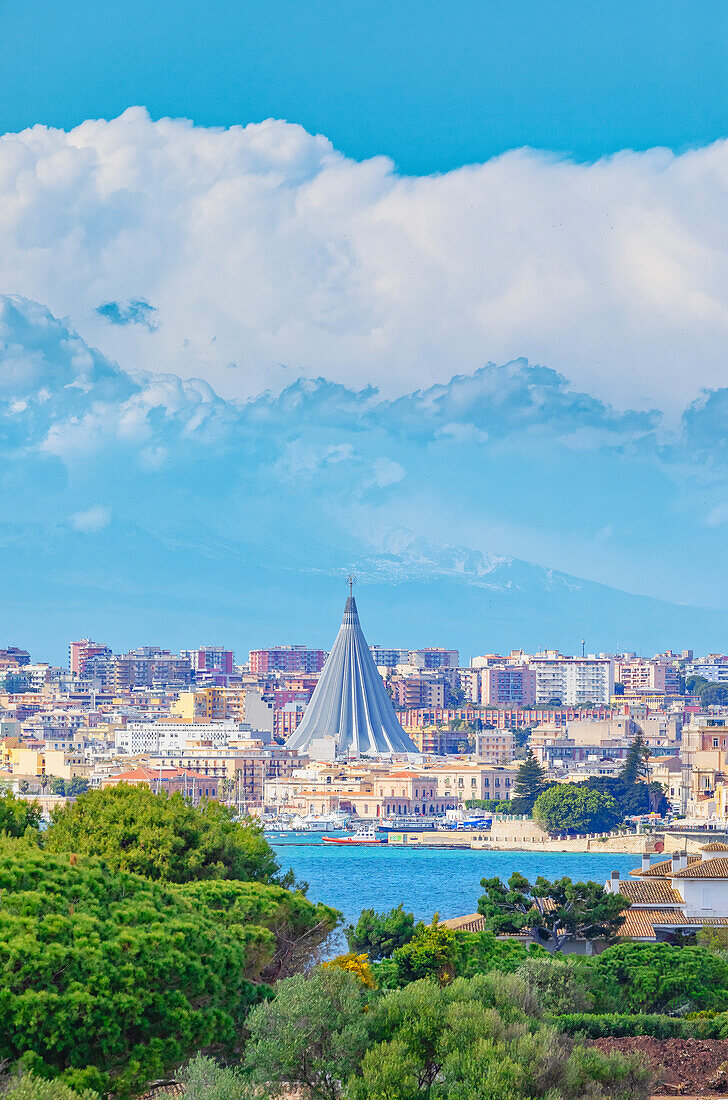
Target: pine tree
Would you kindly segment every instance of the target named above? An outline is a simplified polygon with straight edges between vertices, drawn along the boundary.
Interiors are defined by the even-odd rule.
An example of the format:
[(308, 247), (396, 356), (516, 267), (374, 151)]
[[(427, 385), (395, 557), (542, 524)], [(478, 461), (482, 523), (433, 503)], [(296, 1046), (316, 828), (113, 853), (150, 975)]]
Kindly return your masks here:
[(535, 758), (533, 751), (529, 747), (524, 761), (518, 771), (514, 787), (514, 798), (521, 801), (528, 806), (528, 811), (532, 809), (536, 800), (546, 787), (546, 775), (545, 771)]
[(650, 754), (649, 748), (645, 744), (642, 734), (640, 732), (634, 739), (625, 759), (624, 766), (618, 776), (625, 788), (630, 788), (645, 778), (648, 772), (647, 761)]

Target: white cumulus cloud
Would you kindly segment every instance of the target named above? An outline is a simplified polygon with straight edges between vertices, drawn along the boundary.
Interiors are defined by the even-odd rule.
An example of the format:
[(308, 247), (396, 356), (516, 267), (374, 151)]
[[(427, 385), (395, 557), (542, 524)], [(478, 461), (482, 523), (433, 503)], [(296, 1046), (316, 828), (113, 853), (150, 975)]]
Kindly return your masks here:
[[(132, 108), (115, 120), (88, 121), (68, 132), (40, 127), (0, 138), (0, 290), (45, 302), (57, 316), (68, 316), (82, 336), (124, 366), (206, 379), (224, 397), (245, 397), (286, 385), (292, 378), (322, 376), (357, 387), (372, 382), (390, 397), (520, 356), (556, 368), (580, 388), (624, 407), (682, 408), (701, 388), (724, 384), (728, 312), (728, 245), (724, 228), (728, 193), (728, 141), (676, 155), (664, 150), (620, 154), (592, 164), (577, 164), (530, 150), (515, 151), (481, 164), (426, 178), (400, 177), (385, 157), (358, 163), (339, 154), (327, 139), (281, 121), (209, 130), (182, 120), (151, 121), (144, 109)], [(153, 311), (154, 324), (112, 324), (96, 311), (108, 303), (141, 303)], [(32, 381), (37, 365), (29, 357), (10, 365), (14, 375)]]

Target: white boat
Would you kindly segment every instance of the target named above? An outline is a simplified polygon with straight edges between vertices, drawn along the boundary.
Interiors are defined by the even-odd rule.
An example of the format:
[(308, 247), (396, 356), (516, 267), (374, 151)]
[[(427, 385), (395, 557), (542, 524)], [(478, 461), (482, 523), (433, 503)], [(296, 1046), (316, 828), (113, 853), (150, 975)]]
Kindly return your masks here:
[(314, 830), (335, 829), (346, 829), (349, 825), (351, 821), (351, 815), (345, 811), (339, 810), (332, 810), (326, 813), (316, 814), (309, 814), (301, 819), (307, 828)]
[(333, 837), (324, 835), (321, 840), (325, 843), (341, 845), (377, 845), (384, 844), (386, 841), (378, 836), (376, 828), (372, 825), (369, 825), (358, 828), (353, 836), (337, 837)]

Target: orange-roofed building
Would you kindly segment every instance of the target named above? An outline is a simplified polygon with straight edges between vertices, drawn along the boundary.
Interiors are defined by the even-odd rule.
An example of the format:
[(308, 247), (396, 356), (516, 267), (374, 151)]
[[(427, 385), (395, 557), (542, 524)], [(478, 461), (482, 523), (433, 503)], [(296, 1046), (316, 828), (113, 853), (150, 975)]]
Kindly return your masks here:
[(165, 769), (139, 767), (102, 780), (102, 787), (116, 786), (121, 783), (148, 786), (153, 792), (171, 794), (179, 791), (195, 801), (203, 797), (217, 799), (221, 780), (217, 777), (209, 776), (186, 769), (169, 768)]

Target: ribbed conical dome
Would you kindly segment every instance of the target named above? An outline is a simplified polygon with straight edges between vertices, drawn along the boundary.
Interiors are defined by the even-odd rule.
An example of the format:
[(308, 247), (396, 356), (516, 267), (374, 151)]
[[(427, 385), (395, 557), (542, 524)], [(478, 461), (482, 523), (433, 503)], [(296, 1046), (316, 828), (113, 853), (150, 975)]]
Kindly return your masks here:
[(355, 599), (349, 595), (346, 603), (341, 627), (302, 721), (287, 742), (287, 747), (305, 751), (312, 740), (328, 736), (335, 737), (337, 755), (381, 755), (395, 753), (419, 753), (417, 748), (398, 721), (391, 701), (377, 669), (361, 629)]

